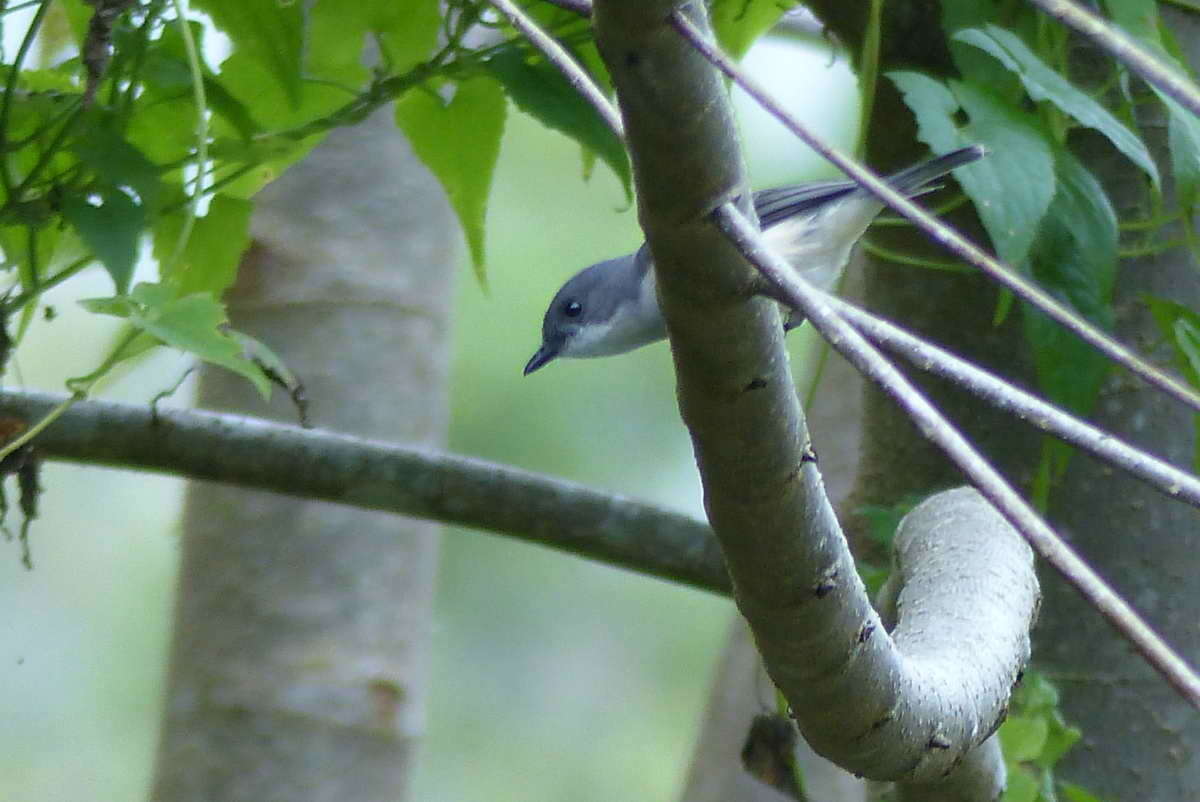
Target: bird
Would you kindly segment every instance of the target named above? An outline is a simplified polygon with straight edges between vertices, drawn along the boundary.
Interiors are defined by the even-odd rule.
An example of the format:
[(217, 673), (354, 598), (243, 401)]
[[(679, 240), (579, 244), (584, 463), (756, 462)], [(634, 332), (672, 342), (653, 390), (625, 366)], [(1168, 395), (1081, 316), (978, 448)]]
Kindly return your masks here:
[[(654, 264), (645, 242), (634, 252), (588, 266), (568, 279), (556, 293), (543, 318), (541, 345), (523, 368), (526, 376), (558, 358), (587, 358), (621, 354), (665, 338), (667, 329), (658, 303)], [(765, 241), (811, 283), (825, 290), (834, 289), (855, 245), (885, 204), (853, 181), (812, 181), (753, 193), (753, 201)], [(970, 145), (916, 164), (892, 175), (886, 180), (894, 189), (911, 197), (936, 189), (935, 180), (986, 155), (986, 149), (979, 145)], [(794, 315), (785, 328), (798, 326), (804, 319)]]

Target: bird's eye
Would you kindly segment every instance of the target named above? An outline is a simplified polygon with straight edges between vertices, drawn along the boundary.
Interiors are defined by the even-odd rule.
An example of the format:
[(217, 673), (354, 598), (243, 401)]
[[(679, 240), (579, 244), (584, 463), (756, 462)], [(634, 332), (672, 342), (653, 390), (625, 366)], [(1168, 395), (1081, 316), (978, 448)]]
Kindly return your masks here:
[(578, 301), (570, 300), (564, 304), (562, 309), (564, 314), (568, 317), (577, 317), (582, 311), (582, 306)]

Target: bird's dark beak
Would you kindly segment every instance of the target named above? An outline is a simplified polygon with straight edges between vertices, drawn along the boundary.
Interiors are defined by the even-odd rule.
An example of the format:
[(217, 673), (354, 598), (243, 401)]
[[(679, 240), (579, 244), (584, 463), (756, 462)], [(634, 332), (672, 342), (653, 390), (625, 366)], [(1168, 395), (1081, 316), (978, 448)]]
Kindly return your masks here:
[(522, 374), (526, 376), (542, 367), (556, 357), (559, 349), (547, 344), (543, 344), (535, 353), (525, 366)]

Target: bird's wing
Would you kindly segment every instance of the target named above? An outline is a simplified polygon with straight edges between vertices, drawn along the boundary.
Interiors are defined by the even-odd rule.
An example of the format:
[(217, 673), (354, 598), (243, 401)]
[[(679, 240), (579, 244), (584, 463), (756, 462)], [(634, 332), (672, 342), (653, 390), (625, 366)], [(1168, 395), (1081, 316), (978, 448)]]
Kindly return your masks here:
[(852, 182), (842, 181), (821, 181), (757, 191), (752, 196), (762, 229), (766, 229), (794, 216), (811, 212), (825, 204), (849, 194), (857, 189), (857, 185)]

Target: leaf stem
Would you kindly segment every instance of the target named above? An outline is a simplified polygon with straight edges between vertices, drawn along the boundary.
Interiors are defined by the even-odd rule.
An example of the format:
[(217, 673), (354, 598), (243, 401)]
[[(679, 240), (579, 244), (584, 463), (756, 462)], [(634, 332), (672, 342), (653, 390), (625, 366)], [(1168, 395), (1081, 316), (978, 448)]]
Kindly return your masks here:
[(203, 188), (208, 158), (208, 137), (207, 104), (202, 71), (196, 46), (182, 0), (173, 0), (182, 39), (184, 43), (192, 81), (193, 95), (197, 116), (195, 132), (196, 136), (196, 175), (191, 201), (186, 207), (185, 217), (172, 253), (168, 261), (160, 266), (160, 272), (167, 275), (179, 263), (189, 240), (204, 196)]
[(17, 438), (0, 448), (0, 462), (30, 442), (62, 415), (74, 404), (85, 399), (86, 395), (81, 392), (75, 392), (56, 406), (44, 417)]
[(0, 143), (3, 143), (3, 149), (0, 153), (0, 180), (7, 194), (12, 195), (13, 179), (9, 162), (9, 150), (7, 144), (7, 135), (10, 120), (12, 101), (21, 72), (21, 68), (36, 37), (42, 23), (50, 7), (50, 0), (42, 0), (23, 38), (13, 63), (9, 68), (9, 72), (2, 97), (0, 97)]

